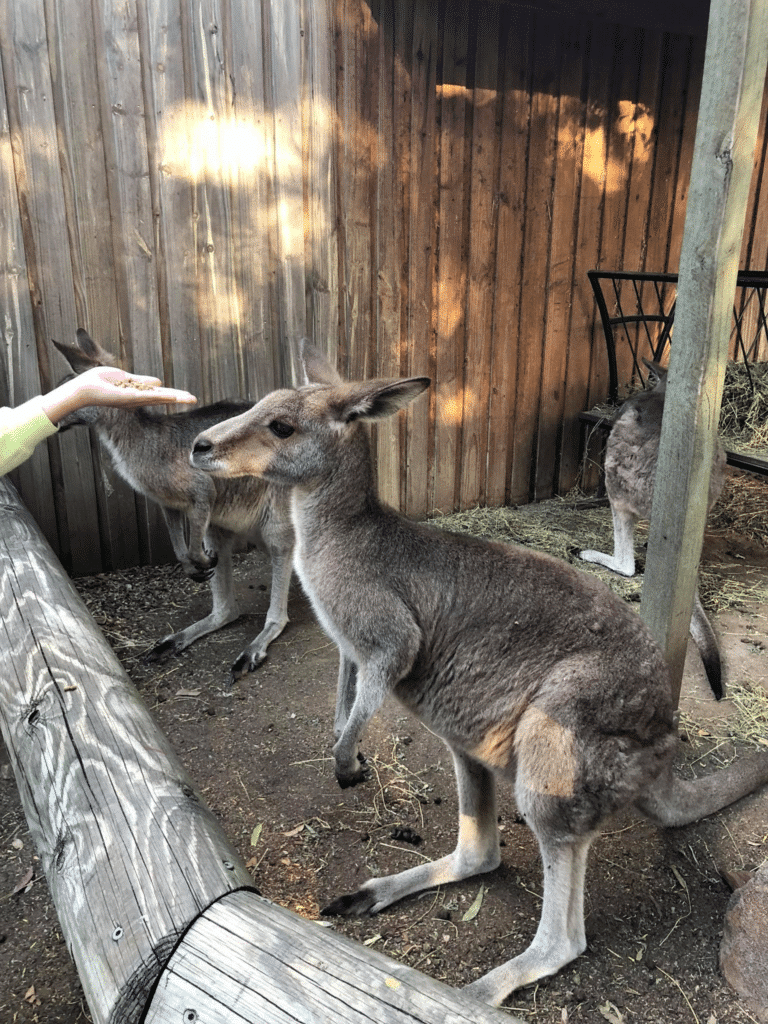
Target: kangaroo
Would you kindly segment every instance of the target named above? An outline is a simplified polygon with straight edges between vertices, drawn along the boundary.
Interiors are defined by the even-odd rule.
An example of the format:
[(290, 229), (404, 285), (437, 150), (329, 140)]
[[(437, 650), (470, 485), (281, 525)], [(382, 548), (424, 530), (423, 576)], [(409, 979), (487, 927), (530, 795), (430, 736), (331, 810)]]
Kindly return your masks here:
[[(235, 539), (239, 536), (260, 544), (270, 553), (272, 570), (271, 598), (264, 628), (236, 659), (231, 668), (231, 682), (257, 667), (265, 659), (268, 645), (281, 633), (288, 621), (287, 602), (292, 570), (293, 531), (290, 520), (289, 489), (253, 478), (219, 481), (193, 469), (188, 462), (192, 444), (199, 431), (247, 410), (251, 403), (225, 401), (172, 416), (140, 408), (133, 411), (94, 406), (83, 408), (62, 420), (62, 429), (81, 424), (92, 425), (111, 456), (116, 471), (132, 488), (160, 505), (175, 554), (187, 576), (198, 581), (210, 580), (213, 608), (208, 616), (178, 632), (162, 638), (148, 654), (149, 661), (180, 652), (196, 640), (237, 619), (240, 615), (234, 594), (232, 555)], [(116, 365), (113, 357), (102, 349), (82, 328), (77, 331), (77, 347), (53, 342), (77, 374), (95, 365)], [(185, 519), (189, 529), (189, 540), (185, 542)]]
[(322, 911), (325, 915), (371, 915), (413, 892), (495, 869), (501, 863), (494, 782), (497, 775), (514, 780), (517, 808), (537, 837), (545, 871), (541, 921), (529, 948), (467, 987), (477, 999), (496, 1005), (517, 988), (554, 973), (586, 949), (583, 906), (586, 855), (604, 817), (630, 804), (662, 826), (682, 826), (717, 811), (768, 781), (768, 752), (758, 753), (708, 777), (683, 782), (672, 770), (678, 739), (668, 673), (662, 652), (637, 614), (600, 581), (559, 560), (531, 550), (459, 536), (412, 522), (379, 501), (376, 493), (369, 440), (362, 422), (388, 417), (424, 391), (430, 383), (426, 377), (345, 383), (320, 353), (305, 340), (302, 355), (308, 385), (268, 395), (246, 413), (201, 432), (192, 447), (191, 464), (219, 479), (253, 474), (273, 484), (292, 488), (291, 512), (296, 538), (293, 563), (321, 623), (340, 650), (335, 771), (343, 786), (365, 777), (357, 758), (358, 737), (389, 692), (446, 742), (454, 760), (459, 802), (458, 842), (453, 853), (390, 876), (369, 879), (354, 893), (340, 896)]
[[(585, 549), (579, 554), (583, 560), (600, 564), (624, 576), (631, 577), (635, 574), (634, 533), (637, 520), (650, 518), (668, 370), (658, 364), (644, 360), (656, 379), (654, 387), (631, 396), (622, 406), (607, 441), (605, 456), (605, 480), (612, 514), (614, 534), (614, 555)], [(719, 646), (714, 630), (703, 608), (697, 588), (691, 623), (691, 632), (702, 659), (710, 686), (716, 699), (720, 700), (724, 694)], [(711, 473), (708, 497), (708, 511), (714, 505), (723, 487), (726, 455), (718, 441)]]

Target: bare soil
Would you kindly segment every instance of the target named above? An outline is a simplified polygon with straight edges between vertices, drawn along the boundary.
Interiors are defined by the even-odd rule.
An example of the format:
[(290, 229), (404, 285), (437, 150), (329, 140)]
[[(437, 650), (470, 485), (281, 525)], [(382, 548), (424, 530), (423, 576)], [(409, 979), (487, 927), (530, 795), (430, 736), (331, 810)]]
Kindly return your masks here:
[[(310, 919), (340, 893), (351, 891), (370, 875), (393, 872), (448, 852), (455, 843), (457, 804), (450, 759), (439, 741), (392, 701), (376, 716), (364, 740), (372, 775), (367, 785), (341, 792), (334, 779), (330, 754), (337, 656), (295, 583), (289, 604), (291, 622), (260, 669), (228, 689), (228, 667), (261, 627), (268, 602), (269, 566), (263, 555), (253, 552), (237, 557), (237, 589), (245, 613), (238, 622), (160, 665), (146, 665), (142, 657), (158, 638), (208, 613), (208, 587), (186, 580), (175, 566), (138, 569), (76, 580), (76, 584), (134, 682), (252, 872), (262, 894)], [(514, 994), (507, 1005), (531, 1022), (742, 1022), (756, 1019), (723, 980), (717, 965), (723, 918), (731, 891), (720, 872), (754, 868), (766, 859), (768, 848), (768, 795), (763, 794), (697, 826), (663, 832), (628, 812), (612, 822), (593, 848), (587, 879), (587, 952), (555, 977)], [(504, 850), (502, 867), (488, 875), (413, 897), (373, 918), (335, 921), (338, 930), (452, 985), (461, 986), (523, 949), (534, 935), (540, 909), (541, 871), (535, 840), (516, 814), (512, 791), (502, 786), (499, 803)], [(29, 837), (5, 749), (0, 750), (0, 1023), (78, 1024), (91, 1020)], [(768, 689), (766, 609), (754, 596), (755, 585), (768, 583), (768, 549), (723, 533), (709, 542), (704, 558), (748, 583), (740, 607), (716, 615), (729, 685), (746, 681)], [(721, 739), (731, 723), (737, 734), (739, 711), (732, 700), (714, 703), (692, 648), (684, 682), (681, 772), (702, 774), (729, 760), (743, 743)]]

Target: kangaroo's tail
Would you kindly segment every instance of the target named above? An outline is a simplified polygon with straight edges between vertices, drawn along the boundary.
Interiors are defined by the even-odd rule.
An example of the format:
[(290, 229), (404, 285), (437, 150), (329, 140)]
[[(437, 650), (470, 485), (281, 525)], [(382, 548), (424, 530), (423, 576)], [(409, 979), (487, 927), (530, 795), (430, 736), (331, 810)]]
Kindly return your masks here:
[(716, 699), (720, 700), (724, 694), (724, 689), (722, 679), (722, 667), (718, 642), (712, 626), (703, 609), (697, 588), (695, 596), (693, 612), (690, 627), (690, 631), (699, 651), (711, 689)]

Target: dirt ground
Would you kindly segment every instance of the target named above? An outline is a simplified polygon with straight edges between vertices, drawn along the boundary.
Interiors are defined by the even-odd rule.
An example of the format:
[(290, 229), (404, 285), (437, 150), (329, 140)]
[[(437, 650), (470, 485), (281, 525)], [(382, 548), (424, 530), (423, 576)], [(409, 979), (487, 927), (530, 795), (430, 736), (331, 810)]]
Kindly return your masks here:
[[(457, 809), (451, 762), (440, 742), (392, 702), (378, 713), (364, 739), (372, 775), (367, 785), (341, 792), (334, 779), (330, 751), (337, 656), (295, 583), (289, 605), (291, 622), (261, 668), (228, 690), (228, 666), (260, 628), (268, 602), (269, 566), (260, 552), (237, 556), (237, 588), (245, 615), (236, 623), (157, 667), (141, 659), (154, 640), (208, 612), (208, 587), (187, 581), (175, 567), (130, 570), (76, 581), (77, 586), (138, 689), (247, 864), (262, 894), (311, 919), (339, 893), (351, 891), (370, 875), (392, 872), (449, 852), (455, 841)], [(724, 982), (717, 965), (723, 918), (731, 891), (720, 872), (754, 868), (768, 857), (768, 793), (693, 827), (663, 832), (629, 813), (614, 819), (592, 849), (586, 899), (588, 951), (554, 977), (512, 995), (507, 1006), (527, 1022), (734, 1023), (756, 1019)], [(517, 818), (511, 791), (501, 788), (502, 866), (491, 874), (411, 898), (373, 918), (335, 921), (338, 930), (451, 985), (461, 986), (523, 949), (534, 934), (540, 909), (541, 869), (534, 837)], [(0, 747), (0, 1023), (81, 1024), (90, 1018), (32, 847), (5, 750)], [(746, 582), (743, 602), (716, 615), (729, 687), (747, 684), (768, 689), (767, 612), (754, 588), (768, 585), (768, 550), (727, 533), (708, 539), (704, 559), (723, 573)], [(681, 770), (700, 775), (733, 758), (734, 744), (724, 737), (743, 712), (734, 700), (713, 702), (694, 649), (689, 654), (684, 686)]]

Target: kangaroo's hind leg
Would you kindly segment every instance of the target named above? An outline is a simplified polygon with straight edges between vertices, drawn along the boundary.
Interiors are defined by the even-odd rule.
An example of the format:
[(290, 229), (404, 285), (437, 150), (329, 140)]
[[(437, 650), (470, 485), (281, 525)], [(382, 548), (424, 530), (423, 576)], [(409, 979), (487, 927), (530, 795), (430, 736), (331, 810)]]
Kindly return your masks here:
[(511, 992), (540, 978), (554, 974), (586, 950), (583, 907), (584, 895), (584, 881), (588, 852), (594, 835), (555, 837), (537, 833), (543, 868), (543, 903), (540, 921), (533, 940), (525, 951), (491, 971), (465, 989), (480, 1001), (496, 1006), (500, 1004)]
[(393, 875), (371, 879), (354, 893), (339, 897), (321, 912), (325, 915), (343, 915), (347, 916), (373, 914), (408, 895), (424, 889), (469, 877), (479, 873), (494, 870), (500, 862), (498, 829), (496, 814), (495, 785), (493, 774), (476, 760), (452, 748), (459, 798), (459, 836), (457, 846), (452, 853), (430, 863), (422, 864)]
[(234, 540), (234, 533), (212, 526), (208, 532), (219, 556), (213, 576), (210, 582), (213, 604), (211, 612), (202, 619), (176, 633), (170, 634), (159, 641), (146, 656), (148, 660), (155, 661), (169, 654), (178, 654), (199, 638), (217, 630), (239, 618), (239, 611), (234, 594), (232, 555)]
[(634, 535), (636, 516), (625, 507), (619, 507), (611, 503), (614, 538), (614, 551), (613, 555), (594, 550), (585, 550), (580, 553), (581, 559), (587, 561), (603, 565), (615, 572), (628, 577), (634, 576), (635, 570), (634, 541)]

